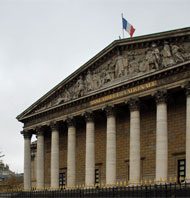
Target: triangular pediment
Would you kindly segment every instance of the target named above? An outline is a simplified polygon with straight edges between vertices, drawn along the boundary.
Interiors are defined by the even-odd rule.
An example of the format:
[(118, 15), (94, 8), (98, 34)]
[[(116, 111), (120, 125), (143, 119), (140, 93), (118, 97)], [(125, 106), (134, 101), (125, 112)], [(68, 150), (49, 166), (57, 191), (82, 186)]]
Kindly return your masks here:
[[(127, 39), (124, 39), (115, 41), (76, 71), (41, 98), (16, 118), (21, 120), (30, 115), (36, 114), (65, 103), (71, 102), (85, 96), (92, 94), (120, 83), (150, 73), (188, 61), (190, 58), (190, 43), (189, 39), (190, 35), (190, 28), (185, 28), (183, 29), (151, 35)], [(183, 39), (185, 35), (186, 39)]]

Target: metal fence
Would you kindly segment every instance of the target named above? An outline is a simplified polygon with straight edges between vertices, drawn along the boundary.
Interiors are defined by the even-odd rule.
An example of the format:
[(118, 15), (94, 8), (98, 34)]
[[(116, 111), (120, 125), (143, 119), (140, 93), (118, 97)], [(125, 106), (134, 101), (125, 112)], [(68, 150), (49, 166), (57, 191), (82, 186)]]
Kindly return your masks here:
[(108, 187), (104, 187), (84, 188), (66, 189), (62, 188), (58, 190), (46, 190), (40, 191), (36, 190), (30, 191), (22, 191), (20, 190), (12, 192), (0, 192), (0, 198), (8, 198), (6, 197), (13, 198), (58, 198), (89, 198), (94, 197), (92, 198), (110, 197), (108, 198), (115, 197), (123, 198), (125, 197), (130, 198), (139, 197), (143, 198), (144, 197), (190, 197), (190, 183), (185, 183), (183, 184), (162, 184), (158, 185), (156, 184), (146, 185), (120, 186)]

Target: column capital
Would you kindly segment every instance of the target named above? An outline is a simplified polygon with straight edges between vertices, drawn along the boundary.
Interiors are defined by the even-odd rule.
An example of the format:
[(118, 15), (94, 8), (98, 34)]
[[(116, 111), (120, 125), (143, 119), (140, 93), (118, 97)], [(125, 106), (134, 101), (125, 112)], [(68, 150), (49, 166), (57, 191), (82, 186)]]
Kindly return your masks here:
[(85, 115), (86, 122), (94, 121), (94, 113), (92, 112), (85, 112), (84, 117)]
[(32, 135), (32, 132), (30, 131), (26, 131), (24, 130), (20, 132), (24, 137), (24, 139), (31, 139)]
[(155, 100), (157, 104), (162, 103), (166, 103), (167, 101), (167, 90), (163, 89), (165, 90), (159, 90), (154, 94)]
[(50, 123), (50, 126), (51, 130), (58, 130), (58, 123), (55, 121), (54, 121)]
[(39, 126), (35, 128), (36, 134), (38, 136), (43, 136), (44, 134), (44, 129), (40, 126)]
[(115, 106), (113, 105), (108, 105), (104, 107), (103, 110), (105, 110), (107, 117), (115, 115)]
[(190, 97), (190, 81), (186, 82), (184, 87), (186, 92), (186, 96), (189, 97)]
[(66, 120), (68, 128), (69, 127), (71, 127), (76, 125), (76, 121), (75, 118), (71, 117), (68, 117)]
[(130, 111), (136, 111), (140, 109), (140, 101), (138, 97), (134, 98), (130, 98), (127, 102), (127, 103), (129, 106)]

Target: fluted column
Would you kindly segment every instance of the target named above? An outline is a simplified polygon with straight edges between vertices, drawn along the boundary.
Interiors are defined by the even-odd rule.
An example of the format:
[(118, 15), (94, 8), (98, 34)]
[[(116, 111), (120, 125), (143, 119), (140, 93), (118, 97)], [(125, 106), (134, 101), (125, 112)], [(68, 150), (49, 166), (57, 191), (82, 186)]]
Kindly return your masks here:
[(37, 188), (39, 189), (44, 187), (44, 130), (43, 132), (42, 128), (38, 128), (36, 129), (37, 133)]
[(129, 103), (130, 113), (130, 155), (129, 153), (130, 158), (129, 162), (130, 166), (130, 181), (135, 182), (140, 181), (140, 118), (139, 103), (139, 99), (137, 98), (132, 98), (134, 99), (130, 99), (128, 103)]
[(92, 185), (94, 185), (95, 179), (95, 143), (94, 138), (95, 128), (94, 117), (92, 113), (87, 113), (85, 114), (86, 122), (86, 153), (85, 170), (85, 183), (87, 186)]
[(168, 137), (167, 118), (167, 101), (166, 103), (167, 96), (166, 91), (158, 91), (155, 95), (155, 97), (157, 105), (156, 127), (156, 179), (159, 183), (160, 179), (161, 177), (162, 179), (162, 180), (168, 176)]
[(56, 123), (52, 123), (54, 124), (51, 124), (51, 131), (52, 129), (51, 138), (51, 188), (58, 188), (59, 186), (59, 136), (58, 125)]
[(28, 131), (22, 131), (21, 134), (23, 134), (24, 138), (24, 189), (29, 189), (27, 190), (31, 189), (31, 140), (32, 134)]
[(189, 182), (190, 180), (190, 81), (186, 86), (186, 176)]
[(68, 145), (67, 162), (67, 186), (72, 187), (70, 186), (75, 186), (76, 182), (76, 130), (75, 121), (73, 119), (69, 119), (67, 120), (68, 126)]
[(115, 184), (116, 182), (116, 120), (114, 111), (113, 107), (109, 106), (104, 110), (106, 110), (107, 120), (107, 132), (106, 149), (106, 183), (109, 184)]

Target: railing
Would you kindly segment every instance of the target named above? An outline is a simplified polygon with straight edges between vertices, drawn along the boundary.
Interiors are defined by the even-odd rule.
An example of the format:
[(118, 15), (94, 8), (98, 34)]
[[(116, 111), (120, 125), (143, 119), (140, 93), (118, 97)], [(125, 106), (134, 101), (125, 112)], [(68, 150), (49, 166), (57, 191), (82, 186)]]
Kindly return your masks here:
[(190, 183), (184, 183), (176, 184), (178, 183), (173, 184), (169, 183), (171, 184), (154, 184), (140, 185), (120, 186), (116, 186), (102, 187), (98, 186), (94, 187), (82, 188), (76, 187), (78, 188), (62, 188), (55, 190), (38, 190), (24, 191), (20, 189), (12, 191), (13, 192), (0, 192), (0, 198), (51, 198), (89, 198), (93, 197), (94, 198), (113, 197), (117, 197), (122, 198), (127, 197), (142, 197), (140, 198), (147, 197), (190, 197)]

